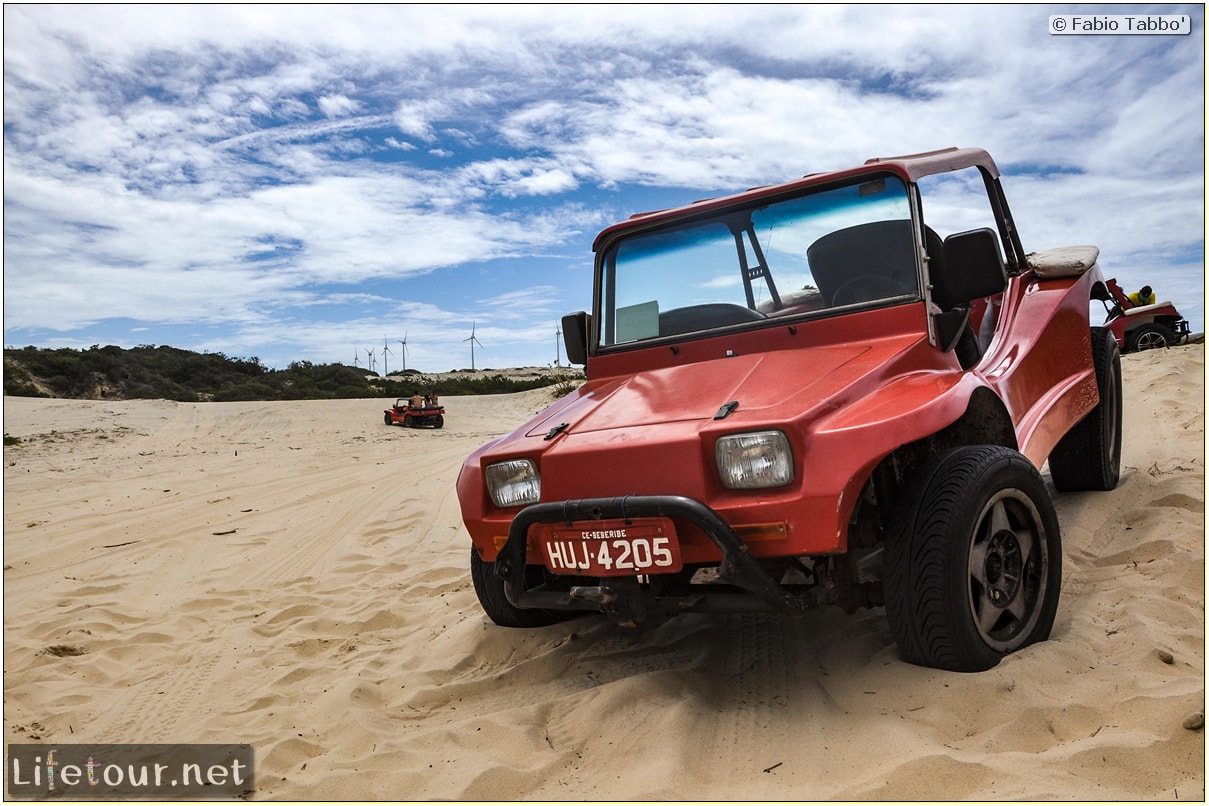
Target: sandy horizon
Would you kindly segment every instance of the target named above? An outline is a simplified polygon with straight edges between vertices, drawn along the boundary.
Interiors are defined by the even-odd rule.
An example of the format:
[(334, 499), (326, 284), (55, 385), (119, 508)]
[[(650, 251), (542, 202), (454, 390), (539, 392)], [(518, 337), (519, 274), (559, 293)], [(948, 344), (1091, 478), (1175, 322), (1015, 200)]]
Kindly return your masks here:
[(4, 449), (4, 733), (6, 743), (251, 743), (256, 753), (254, 800), (1205, 800), (1204, 345), (1124, 356), (1125, 428), (1122, 481), (1111, 493), (1054, 493), (1064, 544), (1064, 581), (1054, 636), (981, 674), (963, 675), (910, 666), (899, 660), (881, 609), (847, 615), (832, 607), (796, 617), (690, 614), (628, 630), (595, 616), (540, 629), (510, 630), (492, 625), (479, 608), (468, 574), (469, 545), (453, 485), (466, 454), (518, 426), (550, 402), (550, 390), (478, 397), (442, 396), (447, 426), (440, 431), (386, 427), (381, 412), (392, 400), (207, 403), (4, 398), (4, 432), (21, 441)]

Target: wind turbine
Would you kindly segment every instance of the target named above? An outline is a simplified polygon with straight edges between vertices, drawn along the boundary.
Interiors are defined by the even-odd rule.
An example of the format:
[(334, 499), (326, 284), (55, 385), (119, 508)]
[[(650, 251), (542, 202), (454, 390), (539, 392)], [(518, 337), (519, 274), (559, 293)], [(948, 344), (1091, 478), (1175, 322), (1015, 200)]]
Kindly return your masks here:
[(481, 342), (478, 341), (475, 335), (476, 322), (472, 321), (472, 334), (468, 339), (462, 340), (470, 342), (471, 350), (471, 367), (472, 371), (475, 371), (474, 353), (474, 346), (477, 342), (481, 348), (482, 347)]
[(368, 365), (369, 371), (373, 372), (375, 364), (375, 349), (366, 349), (368, 357)]
[(404, 339), (400, 340), (401, 348), (401, 354), (403, 362), (403, 371), (406, 371), (406, 356), (408, 351), (407, 344), (407, 332), (405, 332)]
[(383, 376), (389, 376), (387, 355), (390, 354), (388, 343), (384, 336), (384, 346), (382, 355), (383, 359), (384, 369)]
[(354, 347), (354, 367), (359, 367), (359, 351)]
[(560, 346), (562, 333), (560, 325), (556, 324), (556, 358), (555, 367), (560, 367), (561, 355), (560, 350)]

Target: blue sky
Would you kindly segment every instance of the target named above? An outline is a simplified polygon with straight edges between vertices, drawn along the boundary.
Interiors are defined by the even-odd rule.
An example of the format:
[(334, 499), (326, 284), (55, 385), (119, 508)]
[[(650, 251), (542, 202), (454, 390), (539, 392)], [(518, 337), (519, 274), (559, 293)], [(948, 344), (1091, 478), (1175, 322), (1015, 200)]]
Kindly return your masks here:
[[(389, 344), (388, 368), (407, 367), (435, 373), (469, 366), (472, 327), (478, 369), (554, 364), (560, 316), (590, 306), (593, 236), (629, 214), (892, 155), (957, 145), (985, 147), (998, 163), (1027, 250), (1088, 243), (1100, 246), (1102, 268), (1130, 290), (1149, 282), (1200, 330), (1204, 328), (1204, 6), (419, 5), (75, 6), (7, 4), (4, 8), (4, 336), (6, 346), (166, 345), (258, 359), (275, 368), (297, 360), (351, 363)], [(1074, 13), (1182, 13), (1193, 17), (1187, 36), (1051, 36), (1049, 14)]]

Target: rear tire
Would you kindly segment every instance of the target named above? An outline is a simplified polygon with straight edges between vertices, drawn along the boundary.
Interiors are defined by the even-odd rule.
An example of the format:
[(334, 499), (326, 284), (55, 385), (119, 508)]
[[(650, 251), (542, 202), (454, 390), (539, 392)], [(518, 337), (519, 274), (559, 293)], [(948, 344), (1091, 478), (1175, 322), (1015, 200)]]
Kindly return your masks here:
[(1169, 347), (1177, 342), (1176, 334), (1164, 325), (1156, 323), (1148, 323), (1137, 328), (1127, 334), (1127, 351), (1132, 352)]
[(414, 418), (410, 415), (404, 415), (403, 426), (406, 428), (414, 428)]
[[(495, 562), (488, 562), (483, 560), (476, 549), (472, 548), (470, 568), (475, 592), (484, 611), (493, 622), (500, 626), (516, 628), (527, 628), (547, 626), (573, 617), (576, 613), (564, 613), (540, 609), (524, 609), (516, 607), (507, 599), (504, 588), (504, 580), (495, 573)], [(541, 569), (536, 567), (526, 567), (526, 574), (540, 575)], [(528, 580), (532, 584), (540, 583), (539, 579)]]
[(444, 423), (443, 416), (437, 415), (433, 420), (433, 426), (435, 429), (439, 429), (443, 428)]
[(948, 452), (929, 462), (898, 510), (886, 543), (885, 605), (888, 619), (903, 659), (913, 664), (960, 672), (984, 671), (996, 665), (1004, 656), (1049, 637), (1056, 614), (1061, 582), (1061, 543), (1058, 521), (1048, 490), (1036, 468), (1020, 453), (1000, 446), (966, 446)]
[(1122, 440), (1123, 389), (1120, 353), (1115, 338), (1109, 329), (1091, 328), (1092, 355), (1100, 401), (1092, 411), (1059, 441), (1049, 456), (1049, 468), (1055, 487), (1063, 491), (1110, 491), (1119, 483)]

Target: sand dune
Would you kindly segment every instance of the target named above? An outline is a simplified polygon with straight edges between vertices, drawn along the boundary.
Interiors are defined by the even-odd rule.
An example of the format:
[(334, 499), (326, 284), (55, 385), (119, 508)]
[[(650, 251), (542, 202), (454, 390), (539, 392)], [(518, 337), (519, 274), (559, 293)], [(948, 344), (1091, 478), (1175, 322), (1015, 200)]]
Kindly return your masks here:
[(549, 400), (544, 390), (509, 396), (446, 398), (447, 427), (440, 431), (387, 428), (374, 400), (245, 403), (98, 402), (5, 398), (4, 431), (22, 441), (4, 451), (4, 733), (6, 742), (249, 742), (256, 748), (255, 799), (954, 799), (1205, 800), (1205, 598), (1204, 347), (1196, 345), (1126, 357), (1126, 438), (1123, 481), (1113, 493), (1055, 494), (1065, 545), (1064, 589), (1053, 638), (975, 676), (912, 667), (899, 661), (881, 610), (848, 615), (830, 608), (794, 618), (689, 615), (627, 631), (597, 617), (536, 630), (505, 630), (488, 623), (474, 598), (454, 485), (462, 458), (477, 445), (520, 424)]

